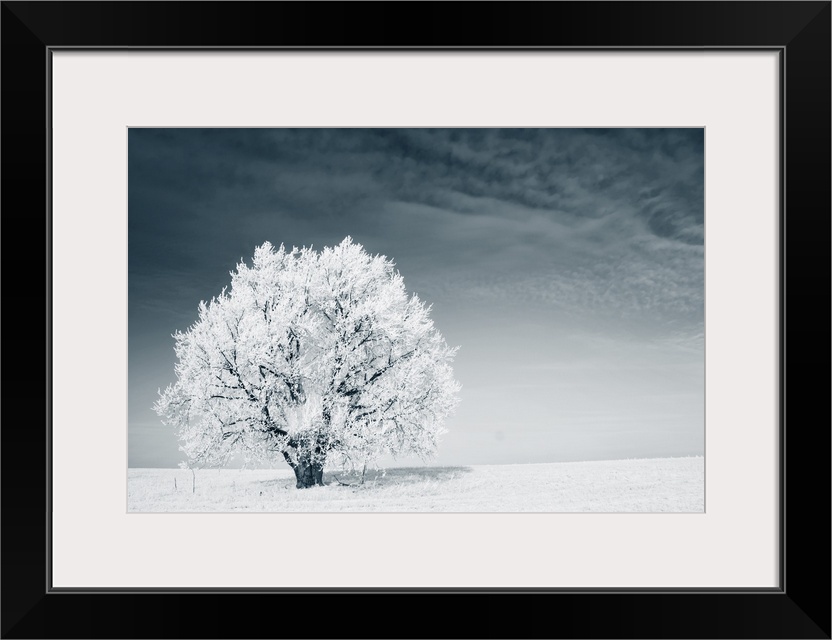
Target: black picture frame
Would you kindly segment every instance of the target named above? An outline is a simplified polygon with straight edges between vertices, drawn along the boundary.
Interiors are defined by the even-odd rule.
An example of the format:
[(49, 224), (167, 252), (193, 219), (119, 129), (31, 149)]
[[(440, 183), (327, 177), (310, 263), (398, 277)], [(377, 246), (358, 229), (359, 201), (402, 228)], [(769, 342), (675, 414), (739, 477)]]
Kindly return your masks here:
[[(325, 3), (265, 2), (2, 2), (2, 11), (2, 283), (4, 356), (2, 360), (2, 475), (1, 606), (2, 638), (203, 637), (443, 637), (702, 638), (830, 638), (830, 235), (830, 2), (658, 2)], [(781, 73), (780, 362), (780, 587), (771, 589), (461, 590), (220, 590), (53, 590), (49, 583), (51, 377), (50, 372), (50, 58), (53, 50), (68, 48), (314, 48), (613, 49), (767, 49), (779, 52)], [(375, 621), (377, 610), (400, 623), (393, 629)]]

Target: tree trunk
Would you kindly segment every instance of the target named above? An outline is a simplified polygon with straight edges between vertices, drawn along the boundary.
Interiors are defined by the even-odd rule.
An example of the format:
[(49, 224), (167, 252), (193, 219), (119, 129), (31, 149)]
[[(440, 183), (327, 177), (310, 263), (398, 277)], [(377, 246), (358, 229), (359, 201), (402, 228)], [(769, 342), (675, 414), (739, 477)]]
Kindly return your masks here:
[(298, 489), (305, 488), (309, 488), (316, 485), (323, 486), (323, 464), (319, 462), (311, 461), (307, 458), (305, 459), (301, 457), (293, 467), (296, 478), (296, 486)]
[(297, 441), (290, 441), (289, 446), (294, 449), (295, 455), (291, 455), (288, 450), (283, 450), (282, 453), (285, 460), (294, 471), (296, 479), (296, 489), (309, 488), (316, 485), (323, 486), (323, 469), (325, 460), (320, 442), (314, 446), (314, 450), (303, 446), (299, 446)]

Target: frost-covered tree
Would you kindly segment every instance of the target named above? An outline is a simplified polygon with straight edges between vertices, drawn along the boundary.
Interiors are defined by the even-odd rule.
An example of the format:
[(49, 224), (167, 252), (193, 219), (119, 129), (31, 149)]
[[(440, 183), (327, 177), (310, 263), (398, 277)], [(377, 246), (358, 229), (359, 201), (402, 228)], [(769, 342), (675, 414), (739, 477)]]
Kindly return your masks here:
[(372, 256), (348, 237), (338, 245), (318, 252), (308, 248), (286, 250), (266, 243), (256, 249), (250, 267), (241, 262), (231, 274), (231, 286), (209, 302), (200, 302), (198, 319), (187, 331), (174, 333), (177, 381), (162, 392), (154, 407), (164, 423), (175, 427), (190, 466), (222, 466), (235, 454), (241, 454), (246, 463), (271, 463), (282, 458), (294, 470), (298, 488), (322, 484), (324, 465), (350, 466), (372, 462), (384, 453), (415, 454), (427, 459), (435, 452), (445, 419), (457, 404), (459, 389), (451, 367), (457, 348), (450, 348), (429, 317), (429, 308), (415, 295), (408, 296), (401, 276), (386, 256)]

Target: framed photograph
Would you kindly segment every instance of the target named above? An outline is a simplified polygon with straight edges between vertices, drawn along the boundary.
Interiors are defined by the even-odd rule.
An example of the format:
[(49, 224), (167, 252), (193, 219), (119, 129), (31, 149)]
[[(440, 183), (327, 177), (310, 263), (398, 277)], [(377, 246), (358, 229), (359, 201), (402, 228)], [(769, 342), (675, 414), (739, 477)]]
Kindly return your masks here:
[[(387, 637), (398, 632), (349, 622), (359, 607), (383, 607), (409, 624), (403, 636), (702, 637), (830, 637), (828, 343), (830, 229), (830, 3), (90, 3), (4, 2), (2, 10), (6, 323), (2, 511), (2, 637)], [(466, 623), (438, 630), (435, 616), (413, 615), (420, 603), (448, 604)], [(287, 615), (274, 619), (244, 612), (273, 611), (288, 601)], [(36, 344), (39, 353), (16, 355), (17, 344)], [(559, 613), (541, 629), (541, 608)]]

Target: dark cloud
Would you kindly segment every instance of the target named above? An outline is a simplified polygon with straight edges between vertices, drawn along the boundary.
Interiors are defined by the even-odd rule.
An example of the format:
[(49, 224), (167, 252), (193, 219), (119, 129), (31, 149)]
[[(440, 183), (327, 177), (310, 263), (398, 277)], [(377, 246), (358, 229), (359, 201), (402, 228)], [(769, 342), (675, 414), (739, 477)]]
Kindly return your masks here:
[[(258, 202), (304, 205), (304, 215), (325, 215), (345, 196), (360, 202), (372, 197), (454, 207), (449, 194), (460, 194), (474, 198), (490, 198), (578, 217), (603, 216), (608, 210), (662, 199), (667, 207), (689, 210), (692, 198), (698, 205), (701, 225), (702, 130), (470, 129), (437, 130), (425, 129), (223, 129), (135, 130), (130, 131), (131, 174), (161, 190), (176, 186), (180, 196), (203, 201), (209, 196), (256, 187)], [(316, 190), (300, 176), (326, 178), (325, 187), (316, 179)]]
[[(168, 260), (173, 253), (189, 254), (192, 262), (204, 264), (231, 246), (242, 256), (267, 236), (290, 243), (336, 242), (339, 235), (374, 236), (384, 227), (387, 243), (396, 249), (396, 229), (409, 230), (408, 216), (425, 217), (417, 205), (472, 217), (464, 229), (458, 222), (432, 219), (429, 224), (440, 227), (422, 242), (445, 244), (449, 261), (478, 233), (477, 227), (491, 228), (484, 217), (498, 218), (514, 227), (495, 231), (505, 240), (551, 249), (552, 235), (582, 247), (616, 248), (645, 235), (699, 247), (703, 242), (703, 132), (696, 129), (447, 129), (180, 129), (174, 130), (132, 129), (130, 141), (131, 268)], [(598, 260), (597, 251), (566, 251), (570, 268), (581, 256)], [(184, 234), (189, 238), (185, 246), (175, 247)]]

